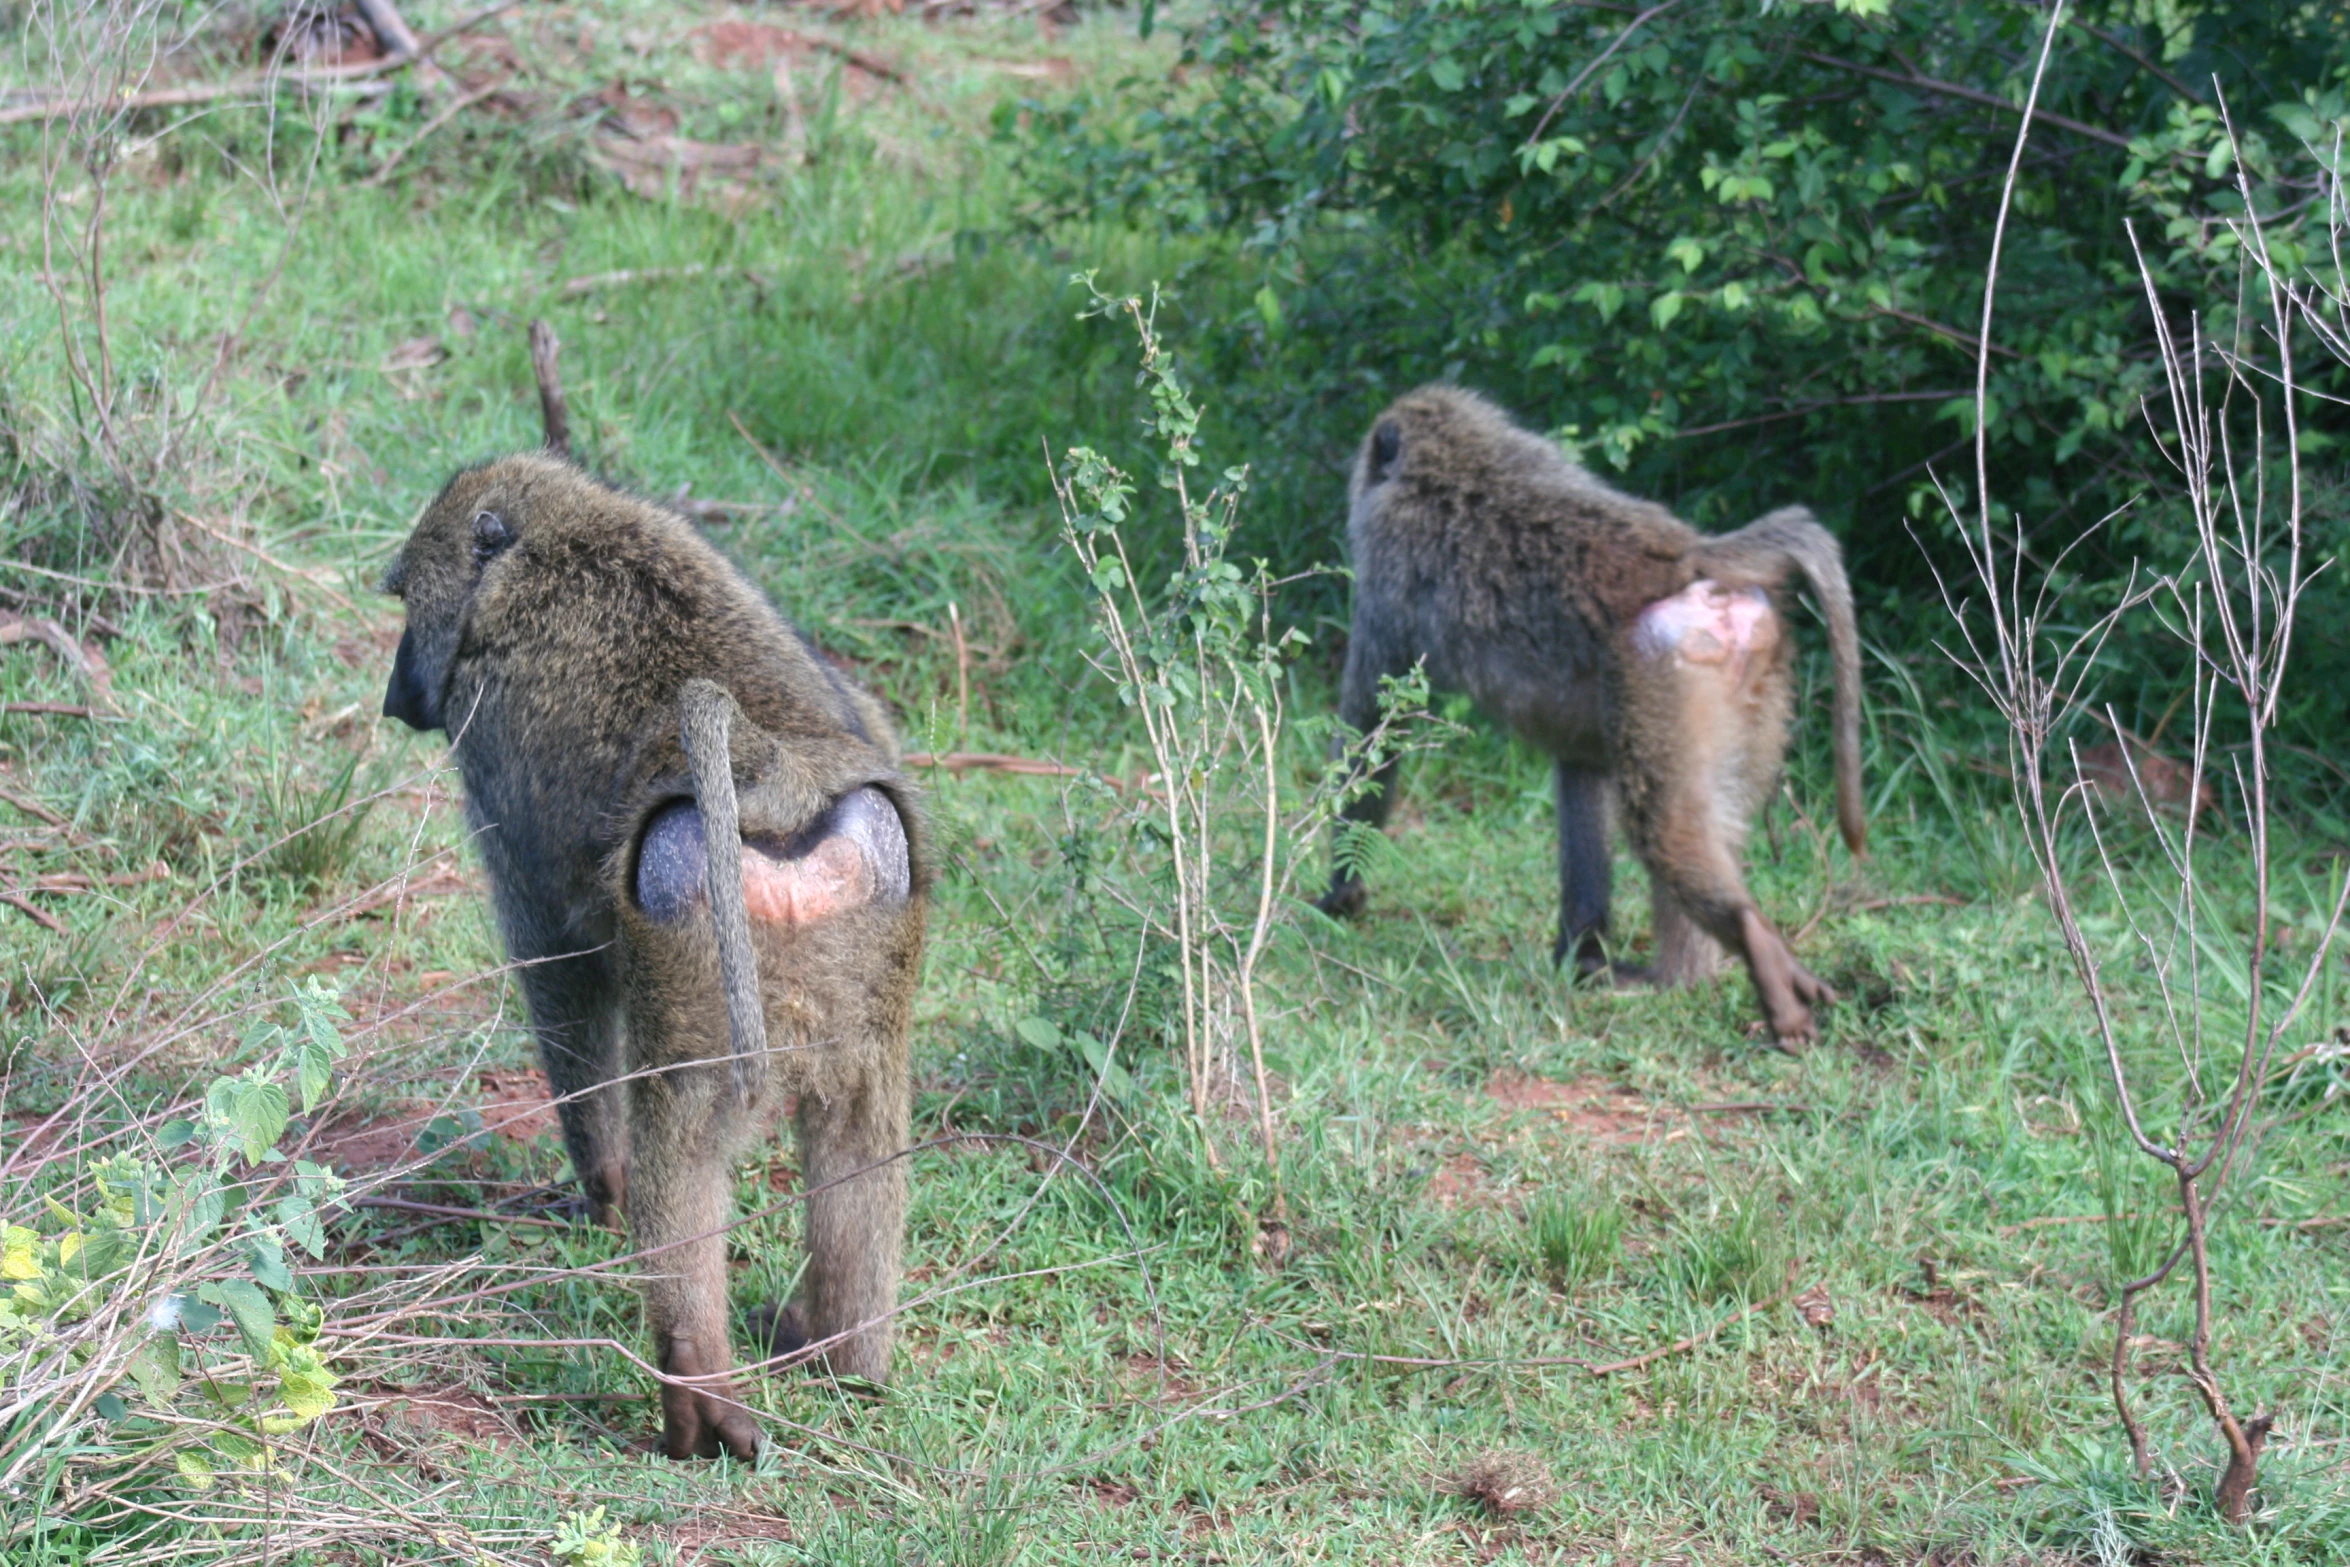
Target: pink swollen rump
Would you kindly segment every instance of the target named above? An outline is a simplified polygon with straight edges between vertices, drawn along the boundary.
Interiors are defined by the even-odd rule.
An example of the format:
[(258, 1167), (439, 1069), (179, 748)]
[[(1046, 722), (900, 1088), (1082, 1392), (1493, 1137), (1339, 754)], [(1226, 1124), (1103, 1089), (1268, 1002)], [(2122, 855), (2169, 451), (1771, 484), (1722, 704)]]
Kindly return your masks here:
[(1675, 595), (1654, 602), (1641, 611), (1633, 624), (1633, 647), (1644, 656), (1676, 655), (1685, 662), (1700, 664), (1743, 663), (1747, 654), (1770, 647), (1777, 640), (1777, 627), (1767, 593), (1751, 587), (1725, 589), (1709, 579), (1700, 579)]

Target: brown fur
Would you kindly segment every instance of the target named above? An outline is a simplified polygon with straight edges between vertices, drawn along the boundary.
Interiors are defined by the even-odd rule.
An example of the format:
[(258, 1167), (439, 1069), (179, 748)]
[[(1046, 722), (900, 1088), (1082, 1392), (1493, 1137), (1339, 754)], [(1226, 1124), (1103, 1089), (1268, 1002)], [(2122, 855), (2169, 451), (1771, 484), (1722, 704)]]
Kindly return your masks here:
[[(1835, 541), (1799, 508), (1782, 509), (1731, 535), (1703, 536), (1660, 506), (1615, 492), (1475, 393), (1429, 385), (1399, 398), (1365, 436), (1350, 482), (1349, 536), (1357, 585), (1341, 715), (1360, 731), (1376, 722), (1379, 682), (1424, 660), (1434, 688), (1468, 693), (1487, 714), (1555, 758), (1560, 833), (1562, 920), (1557, 956), (1598, 968), (1608, 921), (1607, 795), (1613, 783), (1628, 834), (1652, 876), (1656, 955), (1647, 977), (1672, 985), (1711, 973), (1724, 946), (1743, 954), (1774, 1032), (1787, 1041), (1816, 1035), (1813, 1005), (1833, 999), (1755, 910), (1740, 869), (1748, 823), (1776, 785), (1786, 748), (1792, 651), (1775, 592), (1792, 572), (1807, 578), (1828, 620), (1837, 691), (1834, 727), (1840, 826), (1856, 855), (1866, 844), (1858, 756), (1858, 648), (1847, 585)], [(1729, 658), (1696, 657), (1634, 635), (1643, 613), (1704, 586), (1772, 595)], [(1348, 814), (1376, 827), (1392, 805), (1393, 765)], [(1341, 871), (1322, 906), (1351, 914), (1365, 898), (1361, 880)]]
[[(608, 488), (552, 456), (514, 456), (459, 473), (426, 509), (385, 582), (408, 607), (385, 713), (450, 733), (501, 924), (561, 1108), (566, 1145), (599, 1221), (625, 1214), (645, 1261), (647, 1323), (664, 1372), (698, 1381), (663, 1385), (666, 1445), (672, 1456), (755, 1451), (758, 1427), (728, 1389), (727, 1248), (735, 1165), (797, 1094), (809, 1261), (800, 1298), (777, 1318), (781, 1348), (827, 1340), (833, 1370), (880, 1382), (887, 1375), (906, 1198), (908, 1034), (927, 901), (921, 817), (884, 711), (817, 654), (683, 518)], [(869, 789), (903, 828), (900, 879), (888, 893), (821, 907), (816, 918), (744, 918), (741, 897), (712, 899), (753, 866), (785, 883), (835, 838), (842, 802)], [(650, 823), (683, 801), (698, 811), (709, 853), (691, 881), (649, 862)], [(664, 918), (649, 912), (650, 887), (678, 900)]]

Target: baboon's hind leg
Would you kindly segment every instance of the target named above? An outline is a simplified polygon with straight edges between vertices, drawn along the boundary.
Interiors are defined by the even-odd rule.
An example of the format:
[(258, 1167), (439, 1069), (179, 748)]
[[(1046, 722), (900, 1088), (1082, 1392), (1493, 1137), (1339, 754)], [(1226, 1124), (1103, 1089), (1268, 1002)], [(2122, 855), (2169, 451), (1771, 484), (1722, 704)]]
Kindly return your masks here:
[(805, 1230), (807, 1266), (798, 1297), (771, 1321), (770, 1342), (778, 1354), (821, 1343), (822, 1364), (835, 1374), (881, 1384), (888, 1380), (908, 1189), (903, 1153), (909, 1141), (907, 1092), (902, 1084), (904, 1051), (883, 1045), (877, 1071), (854, 1092), (827, 1100), (813, 1094), (801, 1096), (798, 1133), (806, 1196)]
[(635, 1158), (630, 1194), (631, 1237), (642, 1253), (647, 1325), (661, 1372), (671, 1379), (661, 1386), (665, 1451), (673, 1458), (756, 1455), (759, 1428), (726, 1379), (732, 1364), (729, 1332), (727, 1250), (733, 1210), (734, 1161), (746, 1136), (724, 1064), (695, 1064), (657, 1073), (634, 1084)]
[(1740, 864), (1750, 817), (1775, 771), (1784, 741), (1786, 678), (1779, 627), (1766, 597), (1753, 590), (1726, 593), (1704, 581), (1642, 612), (1623, 664), (1622, 786), (1628, 829), (1657, 889), (1660, 977), (1685, 978), (1705, 954), (1688, 936), (1696, 933), (1743, 956), (1773, 1035), (1784, 1042), (1806, 1042), (1818, 1036), (1814, 1008), (1834, 1001), (1831, 989), (1796, 962), (1785, 943), (1753, 904)]

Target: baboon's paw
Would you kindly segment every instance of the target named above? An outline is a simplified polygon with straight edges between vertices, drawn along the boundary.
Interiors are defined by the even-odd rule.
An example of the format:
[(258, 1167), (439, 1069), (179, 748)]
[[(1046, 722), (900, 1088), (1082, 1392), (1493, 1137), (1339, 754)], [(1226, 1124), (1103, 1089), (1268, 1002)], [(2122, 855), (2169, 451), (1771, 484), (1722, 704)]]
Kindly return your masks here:
[(751, 1348), (764, 1360), (796, 1354), (807, 1346), (809, 1339), (797, 1303), (779, 1305), (773, 1302), (764, 1302), (747, 1313), (745, 1324)]
[(1359, 915), (1367, 901), (1367, 887), (1360, 879), (1342, 877), (1315, 904), (1322, 913), (1333, 918), (1349, 919)]
[(1753, 587), (1726, 589), (1709, 579), (1699, 579), (1679, 593), (1646, 606), (1634, 622), (1633, 637), (1634, 648), (1645, 657), (1676, 656), (1685, 663), (1711, 665), (1741, 663), (1748, 654), (1774, 646), (1779, 632), (1767, 594)]
[[(742, 872), (746, 907), (752, 919), (787, 925), (806, 924), (844, 910), (876, 902), (903, 902), (911, 892), (908, 840), (896, 808), (881, 791), (868, 785), (842, 796), (816, 823), (787, 838), (746, 835), (743, 843)], [(639, 852), (636, 882), (637, 902), (651, 918), (667, 924), (682, 918), (706, 897), (706, 862), (701, 811), (692, 801), (678, 801), (657, 811), (646, 831)]]
[(673, 1335), (663, 1348), (661, 1370), (668, 1377), (698, 1379), (689, 1385), (664, 1381), (659, 1394), (664, 1418), (664, 1450), (671, 1459), (712, 1458), (725, 1454), (746, 1461), (755, 1458), (759, 1442), (758, 1425), (724, 1380), (710, 1379), (711, 1364), (691, 1339)]

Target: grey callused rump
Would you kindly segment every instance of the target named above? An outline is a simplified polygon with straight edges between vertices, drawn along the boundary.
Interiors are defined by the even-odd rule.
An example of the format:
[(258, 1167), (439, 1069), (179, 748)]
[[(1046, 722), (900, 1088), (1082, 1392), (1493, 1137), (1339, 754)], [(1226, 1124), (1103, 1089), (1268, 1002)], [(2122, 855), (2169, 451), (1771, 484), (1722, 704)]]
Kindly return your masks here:
[(497, 914), (561, 1113), (566, 1146), (598, 1220), (626, 1221), (643, 1259), (647, 1326), (661, 1371), (666, 1448), (674, 1456), (753, 1453), (759, 1429), (732, 1389), (726, 1258), (735, 1168), (796, 1097), (808, 1260), (797, 1297), (770, 1315), (767, 1344), (820, 1356), (834, 1372), (880, 1382), (888, 1373), (906, 1200), (908, 1032), (928, 899), (922, 816), (883, 709), (814, 650), (687, 521), (542, 454), (506, 458), (458, 473), (426, 508), (385, 580), (408, 614), (385, 700), (386, 715), (449, 734)]
[[(1780, 509), (1729, 535), (1703, 535), (1658, 505), (1617, 492), (1475, 393), (1439, 384), (1407, 393), (1378, 417), (1360, 445), (1350, 480), (1348, 536), (1356, 583), (1341, 716), (1360, 731), (1377, 722), (1381, 680), (1424, 662), (1433, 688), (1468, 694), (1484, 712), (1554, 759), (1562, 903), (1557, 958), (1671, 985), (1711, 973), (1725, 947), (1744, 957), (1771, 1028), (1784, 1041), (1816, 1035), (1815, 1007), (1833, 998), (1760, 915), (1742, 879), (1748, 825), (1779, 781), (1790, 720), (1792, 653), (1779, 596), (1791, 576), (1808, 583), (1827, 622), (1834, 677), (1832, 727), (1839, 826), (1856, 855), (1866, 844), (1859, 757), (1859, 655), (1850, 594), (1836, 541), (1799, 506)], [(1611, 881), (1606, 827), (1612, 793), (1632, 844), (1651, 874), (1656, 954), (1650, 969), (1612, 963), (1606, 951)], [(1396, 770), (1390, 763), (1348, 815), (1377, 827), (1391, 809)], [(1328, 912), (1350, 914), (1365, 902), (1363, 882), (1341, 870), (1322, 901)]]

